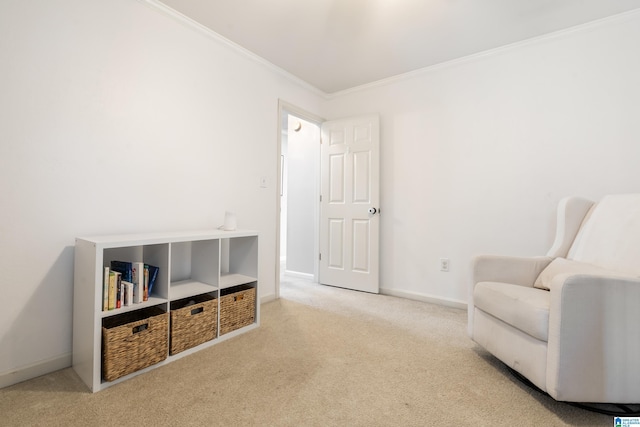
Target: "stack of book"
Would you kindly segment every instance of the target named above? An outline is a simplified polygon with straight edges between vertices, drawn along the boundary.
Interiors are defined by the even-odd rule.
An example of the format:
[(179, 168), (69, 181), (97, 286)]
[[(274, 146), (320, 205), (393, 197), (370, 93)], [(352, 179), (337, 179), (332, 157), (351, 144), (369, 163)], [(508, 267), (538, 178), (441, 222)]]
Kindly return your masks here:
[(117, 309), (122, 307), (144, 302), (148, 300), (151, 293), (158, 274), (158, 267), (140, 262), (111, 261), (110, 267), (104, 267), (103, 290), (103, 303), (102, 310), (105, 311)]

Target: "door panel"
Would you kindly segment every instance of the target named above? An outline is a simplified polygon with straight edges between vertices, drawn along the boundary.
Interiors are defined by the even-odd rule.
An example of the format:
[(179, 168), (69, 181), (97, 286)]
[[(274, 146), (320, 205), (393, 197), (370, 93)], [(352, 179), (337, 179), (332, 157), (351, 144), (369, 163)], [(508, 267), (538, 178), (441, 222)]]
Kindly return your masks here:
[(371, 175), (370, 154), (369, 150), (360, 152), (354, 153), (353, 158), (354, 182), (353, 197), (353, 203), (370, 203), (371, 183)]
[(345, 158), (344, 154), (339, 154), (335, 155), (330, 155), (330, 167), (329, 175), (330, 183), (330, 199), (331, 203), (344, 203), (345, 183), (344, 177), (345, 165)]
[[(361, 117), (325, 122), (322, 126), (321, 169), (321, 206), (319, 282), (325, 284), (375, 293), (379, 293), (379, 214), (379, 119), (377, 115)], [(370, 214), (370, 208), (377, 208), (374, 212)]]
[(329, 245), (329, 267), (335, 269), (344, 269), (344, 255), (342, 243), (344, 239), (344, 221), (340, 219), (331, 219), (330, 222)]
[(369, 260), (370, 234), (370, 221), (354, 220), (353, 223), (353, 270), (363, 273), (369, 273), (370, 269)]

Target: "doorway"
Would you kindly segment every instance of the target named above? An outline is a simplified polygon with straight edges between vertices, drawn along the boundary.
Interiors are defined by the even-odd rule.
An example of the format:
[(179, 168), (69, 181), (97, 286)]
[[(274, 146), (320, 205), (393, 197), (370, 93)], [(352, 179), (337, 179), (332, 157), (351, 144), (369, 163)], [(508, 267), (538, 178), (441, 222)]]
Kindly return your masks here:
[(320, 171), (320, 129), (321, 119), (292, 106), (281, 102), (280, 107), (280, 162), (279, 169), (280, 197), (279, 246), (277, 263), (276, 296), (279, 297), (280, 277), (285, 274), (314, 281), (318, 280)]
[(275, 297), (280, 298), (281, 272), (317, 283), (322, 279), (322, 284), (379, 294), (379, 239), (380, 227), (379, 160), (380, 126), (378, 113), (327, 121), (279, 101), (278, 178), (280, 193), (277, 199)]

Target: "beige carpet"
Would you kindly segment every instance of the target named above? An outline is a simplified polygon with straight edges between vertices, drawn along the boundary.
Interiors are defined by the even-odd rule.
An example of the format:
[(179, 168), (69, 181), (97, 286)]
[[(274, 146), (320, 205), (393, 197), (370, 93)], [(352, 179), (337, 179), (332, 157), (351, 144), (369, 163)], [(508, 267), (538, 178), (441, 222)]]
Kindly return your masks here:
[(282, 284), (281, 299), (263, 305), (260, 328), (92, 395), (70, 368), (0, 390), (0, 426), (121, 426), (208, 426), (612, 426), (613, 417), (593, 413), (560, 403), (521, 384), (500, 363), (473, 344), (466, 336), (466, 313), (460, 310), (386, 296), (365, 294), (292, 280)]

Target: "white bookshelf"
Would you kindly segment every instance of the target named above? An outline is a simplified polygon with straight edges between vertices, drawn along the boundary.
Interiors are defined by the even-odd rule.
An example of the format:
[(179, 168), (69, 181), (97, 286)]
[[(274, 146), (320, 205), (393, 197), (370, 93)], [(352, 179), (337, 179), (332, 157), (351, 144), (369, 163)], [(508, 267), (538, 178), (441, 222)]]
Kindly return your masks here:
[[(125, 380), (252, 329), (259, 325), (258, 274), (258, 232), (246, 230), (227, 231), (217, 230), (199, 230), (199, 231), (82, 237), (76, 238), (74, 278), (73, 355), (73, 368), (92, 391), (96, 392)], [(218, 329), (213, 340), (174, 355), (168, 355), (164, 361), (108, 383), (102, 379), (102, 323), (105, 318), (149, 307), (158, 307), (169, 313), (171, 302), (203, 294), (214, 294), (220, 305), (220, 290), (247, 284), (256, 288), (255, 323), (221, 336)], [(112, 310), (102, 311), (103, 281), (104, 267), (109, 267), (112, 260), (135, 262), (139, 261), (159, 267), (158, 276), (148, 301)]]

